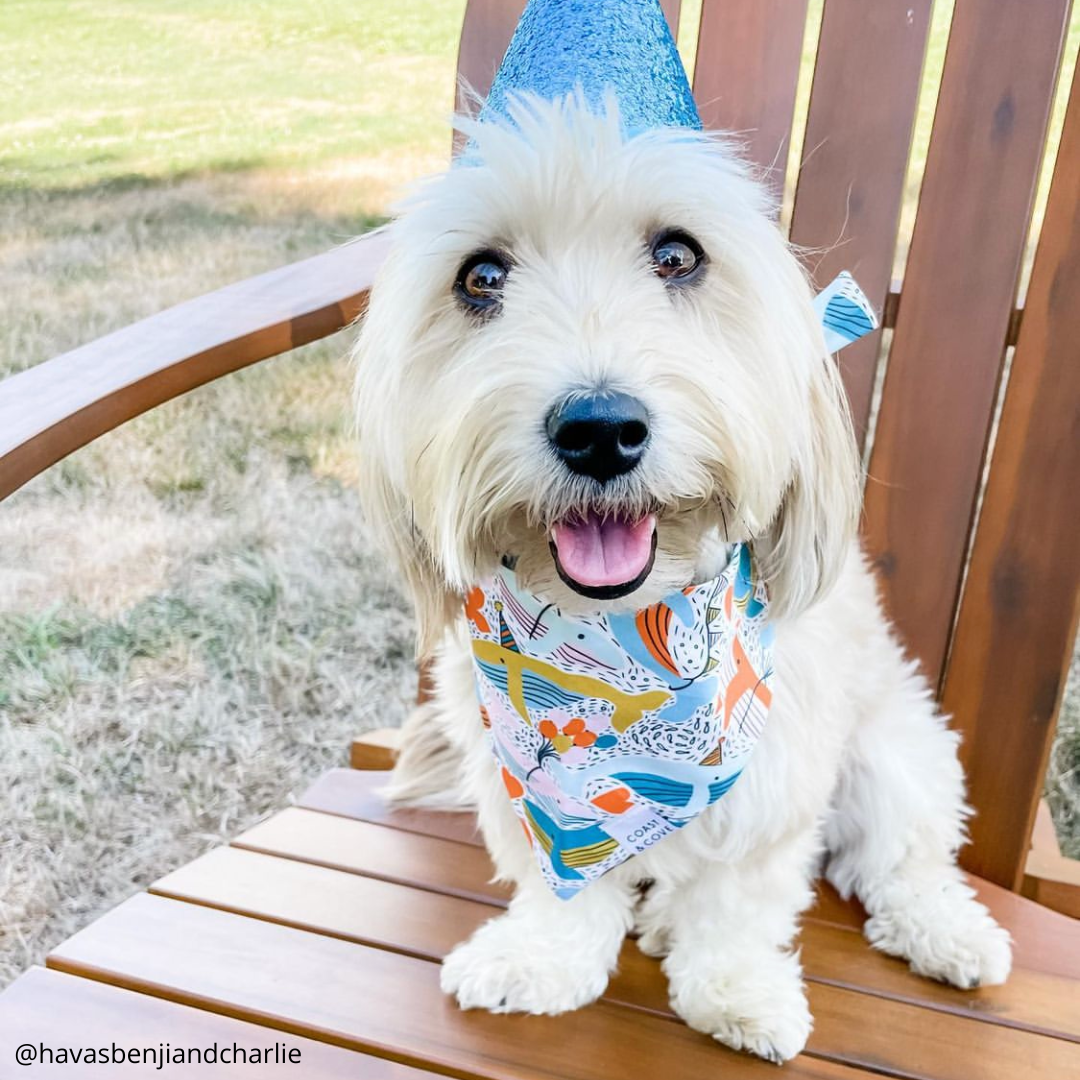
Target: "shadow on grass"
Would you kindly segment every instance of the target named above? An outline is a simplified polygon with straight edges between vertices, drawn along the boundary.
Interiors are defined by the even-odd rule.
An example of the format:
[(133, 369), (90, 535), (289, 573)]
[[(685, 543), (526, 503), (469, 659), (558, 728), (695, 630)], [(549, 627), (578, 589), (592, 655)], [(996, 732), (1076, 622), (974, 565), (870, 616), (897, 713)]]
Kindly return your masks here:
[[(255, 171), (270, 166), (269, 160), (262, 155), (220, 160), (211, 167), (184, 168), (157, 175), (130, 172), (88, 181), (84, 184), (51, 184), (48, 178), (50, 173), (69, 173), (71, 168), (68, 163), (51, 167), (33, 164), (34, 180), (29, 179), (30, 164), (23, 158), (10, 156), (0, 157), (0, 198), (14, 193), (24, 195), (31, 193), (45, 200), (84, 196), (91, 197), (173, 186), (188, 180), (209, 178), (219, 174), (229, 175)], [(107, 152), (85, 159), (85, 166), (99, 165), (118, 160), (121, 155)]]
[[(40, 239), (61, 240), (83, 235), (100, 235), (120, 223), (144, 229), (139, 246), (170, 246), (176, 242), (175, 230), (215, 231), (292, 224), (303, 233), (315, 232), (327, 235), (329, 243), (342, 242), (387, 223), (388, 216), (359, 209), (330, 211), (306, 204), (302, 193), (291, 199), (268, 197), (255, 184), (250, 191), (228, 191), (216, 201), (213, 191), (197, 190), (200, 184), (211, 186), (221, 178), (246, 174), (254, 178), (262, 167), (261, 159), (231, 163), (225, 168), (210, 170), (187, 170), (165, 177), (131, 174), (71, 187), (41, 187), (0, 181), (0, 211), (64, 208), (72, 212), (30, 223), (33, 234)], [(137, 200), (140, 194), (165, 196), (148, 201)], [(5, 165), (0, 158), (0, 177)]]
[[(62, 238), (80, 232), (101, 233), (107, 229), (111, 219), (120, 216), (150, 226), (178, 226), (209, 230), (264, 225), (277, 220), (295, 219), (298, 224), (340, 233), (341, 242), (385, 224), (388, 216), (363, 211), (330, 213), (304, 206), (302, 197), (293, 204), (271, 208), (269, 200), (260, 204), (256, 190), (248, 201), (220, 207), (209, 206), (206, 199), (184, 198), (184, 187), (201, 183), (211, 184), (223, 177), (252, 176), (272, 167), (266, 158), (260, 156), (225, 160), (214, 167), (183, 169), (161, 176), (129, 173), (76, 185), (54, 185), (5, 180), (4, 174), (18, 159), (0, 157), (0, 210), (4, 203), (76, 206), (94, 204), (95, 216), (85, 229), (67, 218), (53, 224), (43, 221), (35, 231), (41, 238)], [(131, 207), (121, 197), (155, 192), (177, 193), (177, 201), (157, 204), (130, 214)]]

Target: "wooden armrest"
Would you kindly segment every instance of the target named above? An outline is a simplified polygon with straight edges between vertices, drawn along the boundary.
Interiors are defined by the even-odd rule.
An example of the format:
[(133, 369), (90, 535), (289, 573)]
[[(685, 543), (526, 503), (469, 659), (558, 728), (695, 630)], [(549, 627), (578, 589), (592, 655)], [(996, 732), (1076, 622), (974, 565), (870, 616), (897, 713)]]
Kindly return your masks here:
[(349, 324), (363, 311), (371, 283), (388, 250), (388, 233), (379, 229), (337, 249), (217, 290), (169, 309), (15, 375), (0, 383), (0, 500), (6, 497), (44, 469), (111, 429), (161, 403), (230, 372), (329, 335)]

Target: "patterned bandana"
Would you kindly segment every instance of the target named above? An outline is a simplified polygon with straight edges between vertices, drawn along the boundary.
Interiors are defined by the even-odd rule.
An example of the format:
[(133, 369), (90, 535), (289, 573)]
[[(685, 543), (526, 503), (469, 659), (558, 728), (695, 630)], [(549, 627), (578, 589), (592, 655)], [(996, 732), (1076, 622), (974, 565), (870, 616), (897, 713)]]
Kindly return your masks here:
[(570, 898), (590, 882), (686, 824), (727, 792), (739, 777), (763, 729), (770, 702), (772, 628), (766, 625), (768, 603), (765, 587), (755, 575), (749, 548), (738, 544), (721, 576), (675, 593), (662, 602), (634, 613), (572, 618), (520, 587), (512, 570), (504, 569), (472, 590), (465, 602), (481, 713), (502, 778), (546, 880), (558, 897)]

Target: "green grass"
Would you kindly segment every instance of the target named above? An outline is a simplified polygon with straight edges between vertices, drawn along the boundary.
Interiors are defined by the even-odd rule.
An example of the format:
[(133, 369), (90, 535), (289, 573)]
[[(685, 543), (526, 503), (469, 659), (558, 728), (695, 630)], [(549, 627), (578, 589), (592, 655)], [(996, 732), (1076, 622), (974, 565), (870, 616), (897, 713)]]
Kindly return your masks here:
[(144, 183), (207, 171), (305, 166), (338, 158), (427, 147), (443, 135), (443, 124), (452, 107), (452, 68), (464, 0), (405, 0), (391, 4), (378, 0), (6, 0), (0, 7), (0, 185), (67, 190), (93, 184)]

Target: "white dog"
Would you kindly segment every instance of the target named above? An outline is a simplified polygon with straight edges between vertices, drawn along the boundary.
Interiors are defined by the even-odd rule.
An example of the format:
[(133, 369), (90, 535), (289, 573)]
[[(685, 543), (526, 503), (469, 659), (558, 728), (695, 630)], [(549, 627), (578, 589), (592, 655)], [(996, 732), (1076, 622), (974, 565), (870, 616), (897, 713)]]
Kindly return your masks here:
[[(968, 889), (955, 861), (968, 813), (954, 735), (889, 629), (856, 541), (860, 472), (846, 406), (800, 266), (778, 231), (763, 191), (723, 141), (679, 129), (623, 138), (617, 114), (598, 117), (570, 99), (518, 103), (511, 123), (464, 123), (476, 160), (427, 183), (392, 227), (394, 247), (373, 291), (358, 345), (357, 403), (364, 491), (373, 525), (406, 577), (416, 602), (421, 653), (436, 652), (434, 699), (415, 712), (391, 790), (404, 801), (474, 805), (499, 876), (517, 886), (511, 906), (447, 957), (441, 982), (463, 1007), (552, 1014), (580, 1007), (602, 995), (627, 931), (637, 928), (643, 950), (663, 958), (673, 1007), (690, 1025), (733, 1047), (783, 1061), (803, 1049), (812, 1025), (793, 941), (820, 865), (842, 895), (856, 894), (871, 915), (864, 930), (874, 947), (909, 960), (913, 971), (966, 988), (1004, 981), (1010, 968), (1010, 940)], [(637, 610), (682, 587), (716, 576), (736, 541), (748, 542), (768, 584), (775, 626), (773, 705), (764, 734), (740, 783), (687, 826), (564, 902), (543, 883), (485, 742), (461, 608), (461, 596), (508, 557), (525, 586), (566, 613)], [(602, 418), (615, 440), (561, 437), (559, 410), (598, 398), (615, 412)], [(593, 523), (582, 548), (567, 522)]]

